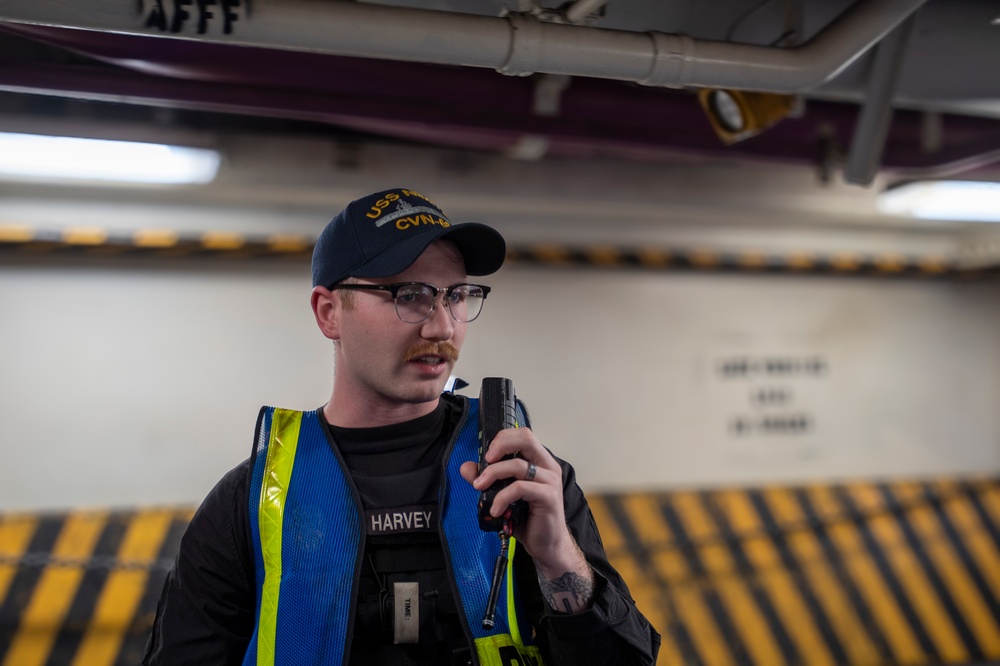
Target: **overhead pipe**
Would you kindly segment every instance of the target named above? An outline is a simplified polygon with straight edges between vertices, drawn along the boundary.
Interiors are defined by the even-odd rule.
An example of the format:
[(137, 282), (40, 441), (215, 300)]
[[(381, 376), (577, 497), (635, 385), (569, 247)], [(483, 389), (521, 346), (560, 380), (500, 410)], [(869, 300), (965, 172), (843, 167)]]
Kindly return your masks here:
[(546, 73), (631, 81), (652, 86), (678, 87), (712, 87), (782, 93), (804, 92), (831, 80), (915, 11), (927, 0), (860, 0), (807, 43), (789, 49), (693, 39), (687, 36), (657, 32), (633, 32), (545, 22), (525, 12), (496, 17), (324, 0), (228, 0), (205, 3), (184, 0), (5, 0), (0, 5), (0, 21), (164, 37), (349, 56), (490, 68), (512, 75)]
[(1000, 148), (988, 150), (940, 164), (924, 167), (902, 168), (894, 168), (889, 172), (894, 182), (902, 182), (914, 180), (931, 180), (948, 178), (967, 172), (985, 168), (1000, 163)]

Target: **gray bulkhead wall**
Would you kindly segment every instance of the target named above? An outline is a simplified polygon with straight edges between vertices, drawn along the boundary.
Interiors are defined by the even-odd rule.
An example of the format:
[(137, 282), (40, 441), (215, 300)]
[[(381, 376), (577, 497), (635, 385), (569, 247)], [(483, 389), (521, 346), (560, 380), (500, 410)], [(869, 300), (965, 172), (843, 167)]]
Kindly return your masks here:
[[(456, 373), (473, 384), (465, 392), (475, 396), (482, 376), (508, 375), (526, 402), (542, 442), (575, 465), (585, 489), (622, 490), (793, 482), (850, 478), (931, 477), (1000, 472), (1000, 286), (939, 281), (731, 275), (672, 274), (511, 266), (484, 280), (495, 287), (481, 319), (473, 325)], [(311, 410), (329, 397), (333, 347), (317, 331), (310, 311), (308, 267), (277, 265), (38, 266), (1, 263), (0, 268), (0, 378), (5, 482), (0, 485), (0, 507), (15, 509), (198, 503), (222, 474), (248, 456), (258, 407), (264, 403)]]

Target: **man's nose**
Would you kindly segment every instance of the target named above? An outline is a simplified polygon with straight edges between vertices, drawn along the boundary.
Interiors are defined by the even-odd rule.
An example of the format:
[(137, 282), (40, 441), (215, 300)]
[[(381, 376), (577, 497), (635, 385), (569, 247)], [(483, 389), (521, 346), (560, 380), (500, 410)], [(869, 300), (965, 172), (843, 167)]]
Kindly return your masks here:
[(434, 299), (432, 310), (429, 316), (422, 324), (422, 336), (428, 339), (437, 340), (447, 340), (451, 338), (454, 332), (454, 327), (455, 321), (445, 301), (447, 295), (443, 293)]

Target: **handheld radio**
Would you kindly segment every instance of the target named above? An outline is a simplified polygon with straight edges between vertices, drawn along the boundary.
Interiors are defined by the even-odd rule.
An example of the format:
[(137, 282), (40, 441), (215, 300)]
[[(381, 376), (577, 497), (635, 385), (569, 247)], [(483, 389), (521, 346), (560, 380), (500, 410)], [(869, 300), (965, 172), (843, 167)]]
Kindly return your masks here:
[[(512, 380), (500, 377), (488, 377), (483, 379), (480, 395), (479, 468), (480, 474), (487, 467), (485, 456), (494, 437), (503, 429), (519, 427), (516, 418), (516, 400)], [(505, 513), (499, 517), (492, 516), (489, 511), (497, 494), (515, 480), (509, 478), (497, 481), (479, 494), (478, 506), (479, 526), (484, 532), (504, 532), (508, 537), (512, 532), (513, 526), (521, 523), (525, 519), (528, 507), (524, 501), (517, 501), (510, 505)], [(509, 455), (503, 459), (509, 459), (517, 456)]]

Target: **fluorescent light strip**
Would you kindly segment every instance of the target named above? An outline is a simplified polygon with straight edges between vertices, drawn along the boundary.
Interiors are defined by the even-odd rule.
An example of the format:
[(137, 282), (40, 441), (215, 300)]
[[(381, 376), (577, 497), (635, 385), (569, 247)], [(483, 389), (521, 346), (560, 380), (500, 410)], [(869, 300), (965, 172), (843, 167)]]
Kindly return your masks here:
[(909, 216), (922, 219), (1000, 222), (1000, 183), (972, 181), (928, 181), (911, 183), (888, 190), (879, 195), (877, 205), (880, 211), (887, 214)]
[(21, 180), (78, 181), (160, 184), (203, 184), (211, 182), (217, 173), (221, 160), (217, 151), (147, 143), (8, 133), (0, 133), (0, 178)]

